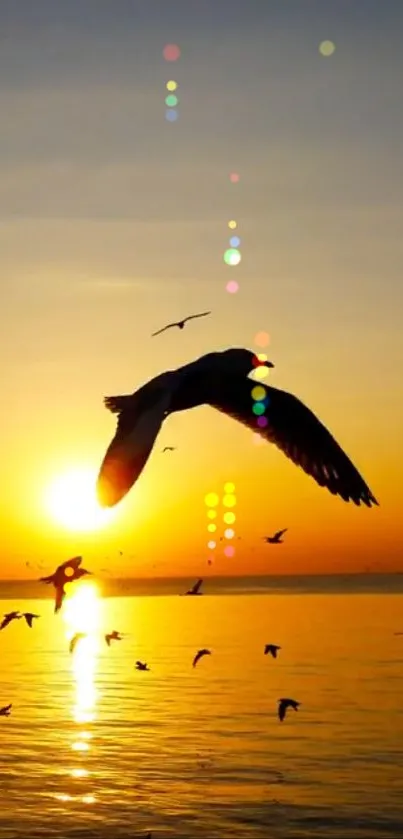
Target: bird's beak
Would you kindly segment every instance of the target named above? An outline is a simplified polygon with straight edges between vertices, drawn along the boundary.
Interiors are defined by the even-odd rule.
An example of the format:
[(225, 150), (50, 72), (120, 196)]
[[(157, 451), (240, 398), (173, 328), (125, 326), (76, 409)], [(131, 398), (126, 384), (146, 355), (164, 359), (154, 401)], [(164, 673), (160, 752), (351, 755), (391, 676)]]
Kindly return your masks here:
[(265, 361), (262, 366), (265, 366), (269, 368), (274, 368), (275, 365), (271, 362), (269, 361)]

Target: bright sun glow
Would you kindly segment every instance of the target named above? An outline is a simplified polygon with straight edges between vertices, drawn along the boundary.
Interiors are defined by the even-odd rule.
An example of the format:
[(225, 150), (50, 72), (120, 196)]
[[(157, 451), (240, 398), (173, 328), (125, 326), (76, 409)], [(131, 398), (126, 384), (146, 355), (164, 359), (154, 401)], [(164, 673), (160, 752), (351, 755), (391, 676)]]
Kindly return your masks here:
[(76, 468), (65, 473), (53, 480), (46, 492), (46, 506), (56, 521), (73, 531), (89, 531), (98, 529), (109, 523), (117, 512), (113, 509), (100, 508), (97, 500), (95, 488), (96, 476), (92, 470), (87, 468)]
[[(82, 583), (74, 589), (71, 596), (67, 595), (63, 608), (62, 614), (66, 629), (66, 638), (69, 643), (76, 633), (83, 633), (86, 637), (79, 639), (72, 654), (72, 665), (75, 683), (75, 705), (73, 713), (74, 718), (77, 723), (88, 723), (93, 721), (95, 715), (96, 691), (94, 680), (97, 656), (100, 646), (101, 611), (102, 603), (96, 585), (92, 582), (87, 581)], [(89, 747), (87, 740), (91, 739), (86, 732), (81, 732), (81, 738), (72, 744), (73, 751), (88, 751)]]

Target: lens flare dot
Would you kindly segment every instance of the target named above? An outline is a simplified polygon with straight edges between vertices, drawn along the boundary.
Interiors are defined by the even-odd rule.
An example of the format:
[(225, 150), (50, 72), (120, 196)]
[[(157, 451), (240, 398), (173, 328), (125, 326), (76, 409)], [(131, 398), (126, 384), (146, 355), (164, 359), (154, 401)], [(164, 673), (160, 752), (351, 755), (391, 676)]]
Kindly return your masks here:
[(217, 494), (218, 493), (211, 492), (205, 495), (205, 504), (210, 507), (212, 507), (217, 506), (219, 502), (219, 498)]
[(224, 513), (223, 519), (226, 524), (232, 524), (236, 521), (236, 516), (234, 512), (230, 511)]
[(231, 494), (225, 494), (223, 498), (223, 505), (230, 508), (235, 506), (236, 504), (236, 499), (235, 495)]
[(252, 407), (252, 409), (253, 413), (257, 416), (261, 416), (265, 411), (265, 406), (263, 402), (255, 402)]
[(263, 331), (257, 332), (254, 338), (254, 342), (257, 346), (261, 347), (265, 347), (269, 344), (270, 338), (269, 339), (269, 334)]
[(212, 550), (216, 548), (216, 542), (214, 540), (210, 540), (207, 545), (207, 547), (211, 550)]
[(268, 424), (268, 419), (264, 416), (262, 415), (258, 417), (257, 421), (257, 425), (261, 428), (263, 428), (267, 426)]
[(235, 533), (235, 531), (231, 528), (227, 528), (224, 533), (225, 538), (227, 539), (231, 539), (234, 537)]
[(231, 248), (238, 248), (241, 242), (241, 239), (237, 236), (232, 236), (229, 241)]
[(173, 80), (169, 80), (166, 84), (166, 87), (168, 91), (174, 91), (176, 90), (178, 86), (177, 82)]
[(178, 97), (174, 94), (169, 94), (165, 99), (165, 103), (168, 107), (172, 108), (176, 106), (178, 103)]
[(230, 558), (234, 556), (235, 552), (235, 548), (233, 546), (229, 545), (224, 548), (224, 552), (225, 556)]
[(319, 52), (323, 55), (321, 56), (327, 57), (331, 56), (335, 51), (336, 48), (334, 42), (333, 42), (329, 40), (325, 40), (320, 43), (319, 48)]
[(226, 264), (230, 266), (235, 266), (239, 264), (241, 260), (241, 255), (240, 251), (236, 248), (230, 248), (225, 251), (223, 258)]
[(217, 528), (216, 524), (212, 523), (209, 523), (207, 527), (208, 532), (213, 533), (217, 530)]
[(230, 181), (233, 183), (238, 183), (240, 179), (239, 173), (233, 172), (230, 175)]
[(163, 56), (166, 61), (173, 62), (179, 59), (181, 52), (179, 46), (175, 44), (166, 44), (163, 50)]
[(252, 398), (253, 400), (258, 401), (265, 399), (266, 395), (266, 391), (263, 387), (258, 385), (253, 388), (251, 392)]
[(226, 286), (226, 289), (228, 293), (235, 294), (239, 289), (239, 284), (235, 281), (229, 281)]
[(259, 381), (265, 379), (269, 374), (269, 370), (268, 368), (263, 366), (258, 366), (260, 367), (255, 368), (253, 372), (254, 379)]
[(170, 122), (175, 122), (178, 118), (178, 112), (174, 109), (167, 109), (165, 115), (166, 120)]
[(213, 509), (209, 509), (207, 512), (207, 514), (208, 518), (212, 519), (216, 518), (217, 514), (217, 511)]
[(235, 486), (234, 483), (230, 482), (226, 482), (224, 486), (224, 492), (228, 494), (233, 494), (235, 490)]
[(236, 229), (237, 227), (237, 222), (234, 220), (230, 220), (228, 223), (228, 227), (231, 229)]

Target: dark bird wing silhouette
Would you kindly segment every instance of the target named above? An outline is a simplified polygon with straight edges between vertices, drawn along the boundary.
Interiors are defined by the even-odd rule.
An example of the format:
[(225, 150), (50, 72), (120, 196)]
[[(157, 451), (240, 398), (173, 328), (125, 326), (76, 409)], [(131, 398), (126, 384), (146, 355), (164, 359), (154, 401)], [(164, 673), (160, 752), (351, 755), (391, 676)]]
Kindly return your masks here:
[(63, 586), (57, 586), (55, 589), (55, 601), (54, 612), (55, 614), (59, 612), (61, 608), (66, 595), (66, 593)]
[(273, 538), (277, 540), (278, 539), (280, 539), (282, 535), (286, 532), (287, 532), (288, 528), (286, 528), (281, 530), (280, 530), (275, 533)]
[(3, 619), (0, 625), (0, 630), (4, 629), (9, 623), (16, 619), (19, 619), (21, 616), (16, 611), (5, 614)]
[(201, 587), (203, 583), (203, 579), (199, 579), (194, 585), (194, 586), (185, 593), (188, 595), (194, 595), (203, 594), (200, 590)]
[(29, 627), (32, 628), (33, 622), (33, 620), (38, 618), (41, 616), (31, 613), (23, 613), (23, 617), (25, 617), (26, 622)]
[(12, 703), (9, 704), (9, 705), (1, 707), (0, 710), (0, 716), (9, 716), (11, 711), (12, 705)]
[(190, 320), (206, 316), (212, 313), (210, 312), (212, 311), (206, 311), (208, 312), (199, 313), (189, 316), (187, 316), (184, 320), (185, 323)]
[(277, 658), (277, 654), (281, 647), (277, 645), (272, 644), (268, 644), (265, 646), (264, 655), (271, 654), (273, 658)]
[(284, 720), (287, 710), (290, 706), (293, 710), (297, 711), (300, 704), (298, 701), (292, 699), (286, 698), (281, 698), (278, 702), (278, 714), (280, 721)]
[(167, 325), (162, 328), (151, 334), (151, 338), (158, 335), (173, 327), (179, 327), (180, 323), (183, 323), (180, 321), (176, 322), (174, 322)]
[[(167, 414), (188, 409), (203, 404), (208, 404), (256, 431), (256, 418), (251, 409), (251, 382), (248, 376), (254, 367), (255, 355), (248, 350), (235, 348), (219, 353), (211, 353), (175, 371), (162, 375), (146, 385), (131, 397), (113, 397), (105, 401), (109, 408), (120, 413), (118, 430), (104, 460), (98, 481), (98, 499), (103, 506), (113, 506), (126, 494), (140, 474), (148, 458), (161, 425)], [(319, 484), (347, 502), (351, 500), (357, 505), (365, 504), (369, 507), (378, 503), (353, 464), (321, 422), (301, 401), (287, 392), (262, 385), (266, 396), (268, 425), (257, 432), (279, 448)], [(273, 367), (269, 361), (262, 366)]]
[(82, 639), (86, 637), (86, 633), (81, 632), (77, 632), (72, 638), (70, 642), (69, 649), (70, 653), (73, 653), (76, 646), (78, 642)]
[(196, 653), (196, 654), (193, 660), (192, 666), (195, 667), (198, 662), (202, 657), (207, 655), (211, 655), (211, 651), (205, 648), (200, 650)]

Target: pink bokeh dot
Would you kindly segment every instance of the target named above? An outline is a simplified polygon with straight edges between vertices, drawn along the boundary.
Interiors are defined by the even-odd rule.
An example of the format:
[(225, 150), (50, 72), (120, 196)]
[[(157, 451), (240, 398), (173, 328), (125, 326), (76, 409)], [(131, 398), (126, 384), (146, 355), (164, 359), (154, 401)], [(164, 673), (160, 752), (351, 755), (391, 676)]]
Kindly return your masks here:
[(239, 182), (240, 177), (238, 173), (234, 172), (233, 171), (230, 175), (230, 180), (232, 183), (236, 183)]
[(234, 556), (235, 552), (235, 548), (232, 546), (226, 546), (224, 550), (224, 552), (225, 556), (230, 558)]
[(233, 294), (237, 292), (239, 288), (239, 284), (234, 280), (227, 282), (226, 289), (228, 292)]
[(163, 56), (166, 61), (172, 62), (178, 60), (181, 54), (180, 49), (177, 44), (166, 44), (163, 50)]
[(268, 421), (266, 417), (264, 416), (259, 416), (257, 420), (257, 424), (260, 428), (264, 428), (265, 427), (268, 425)]
[(254, 340), (256, 345), (260, 347), (264, 347), (268, 345), (270, 341), (269, 334), (263, 331), (259, 331), (255, 336)]

